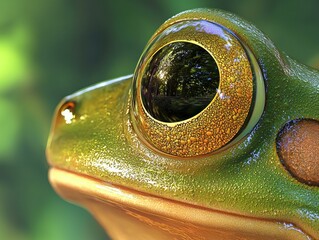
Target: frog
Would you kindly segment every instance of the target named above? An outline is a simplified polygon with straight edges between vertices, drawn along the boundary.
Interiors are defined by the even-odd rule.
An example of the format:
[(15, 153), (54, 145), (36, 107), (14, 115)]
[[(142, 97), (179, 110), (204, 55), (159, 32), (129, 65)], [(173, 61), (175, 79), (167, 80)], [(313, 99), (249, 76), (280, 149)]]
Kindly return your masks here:
[(319, 71), (297, 62), (275, 47), (274, 43), (252, 24), (231, 13), (213, 9), (193, 9), (178, 14), (163, 23), (149, 40), (138, 62), (134, 74), (102, 82), (65, 97), (56, 109), (46, 150), (49, 167), (49, 180), (54, 189), (62, 198), (87, 208), (113, 239), (197, 239), (319, 239)]

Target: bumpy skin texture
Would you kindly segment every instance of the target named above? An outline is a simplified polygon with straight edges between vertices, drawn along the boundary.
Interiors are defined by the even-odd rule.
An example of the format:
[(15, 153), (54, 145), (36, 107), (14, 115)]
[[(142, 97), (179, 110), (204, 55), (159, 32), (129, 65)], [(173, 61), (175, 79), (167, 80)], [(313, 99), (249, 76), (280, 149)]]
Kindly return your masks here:
[[(222, 151), (205, 156), (185, 160), (178, 157), (169, 157), (151, 149), (141, 140), (132, 127), (132, 119), (130, 113), (130, 87), (132, 78), (128, 77), (108, 83), (104, 83), (67, 97), (61, 104), (67, 101), (73, 101), (77, 104), (74, 110), (75, 117), (69, 125), (59, 115), (54, 123), (48, 145), (49, 162), (53, 166), (88, 175), (96, 178), (167, 198), (186, 202), (205, 207), (243, 215), (293, 223), (315, 239), (319, 237), (319, 187), (308, 185), (299, 181), (290, 174), (281, 163), (276, 150), (276, 139), (280, 130), (288, 121), (301, 118), (319, 120), (319, 72), (297, 63), (279, 51), (267, 37), (252, 25), (234, 15), (220, 11), (199, 9), (182, 13), (169, 20), (168, 24), (185, 19), (205, 19), (224, 26), (234, 33), (253, 53), (262, 71), (266, 89), (266, 102), (263, 114), (254, 129), (239, 142)], [(166, 22), (158, 31), (166, 27)]]

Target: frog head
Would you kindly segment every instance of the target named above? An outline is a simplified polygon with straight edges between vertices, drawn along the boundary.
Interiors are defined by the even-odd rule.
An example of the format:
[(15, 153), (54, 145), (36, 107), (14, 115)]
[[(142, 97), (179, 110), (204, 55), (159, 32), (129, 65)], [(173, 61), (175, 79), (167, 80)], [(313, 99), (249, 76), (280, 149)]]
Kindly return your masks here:
[(134, 74), (103, 82), (75, 93), (62, 100), (55, 113), (47, 148), (47, 157), (51, 167), (49, 175), (51, 184), (62, 197), (85, 207), (92, 213), (111, 236), (117, 239), (129, 239), (133, 236), (138, 239), (270, 239), (319, 239), (319, 72), (296, 62), (277, 49), (265, 35), (251, 24), (232, 14), (218, 10), (196, 9), (178, 14), (164, 23), (150, 39), (138, 63)]

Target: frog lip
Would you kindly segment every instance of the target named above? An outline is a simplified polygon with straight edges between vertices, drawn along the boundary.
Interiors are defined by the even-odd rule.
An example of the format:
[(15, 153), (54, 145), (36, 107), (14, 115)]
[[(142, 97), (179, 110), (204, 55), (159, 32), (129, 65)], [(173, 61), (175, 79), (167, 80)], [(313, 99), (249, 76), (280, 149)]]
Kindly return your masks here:
[[(232, 237), (239, 236), (251, 236), (244, 239), (269, 239), (270, 237), (278, 239), (311, 239), (301, 229), (290, 223), (270, 220), (220, 211), (173, 200), (163, 198), (120, 186), (87, 176), (57, 168), (51, 168), (49, 172), (49, 178), (52, 185), (59, 195), (69, 201), (85, 206), (95, 215), (93, 206), (99, 204), (91, 202), (97, 201), (99, 203), (115, 205), (125, 212), (137, 212), (145, 217), (145, 215), (152, 216), (156, 216), (157, 221), (162, 222), (156, 224), (163, 224), (162, 220), (167, 223), (170, 218), (173, 223), (181, 225), (196, 227), (196, 229), (208, 231), (214, 231), (227, 233), (228, 232), (233, 232)], [(261, 238), (257, 236), (268, 236), (265, 238)]]

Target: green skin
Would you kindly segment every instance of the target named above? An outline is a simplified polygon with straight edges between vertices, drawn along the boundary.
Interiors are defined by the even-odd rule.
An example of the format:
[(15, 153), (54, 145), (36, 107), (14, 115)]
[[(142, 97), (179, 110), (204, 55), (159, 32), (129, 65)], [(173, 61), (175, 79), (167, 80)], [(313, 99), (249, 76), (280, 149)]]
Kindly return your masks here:
[(58, 122), (53, 126), (48, 145), (48, 157), (51, 165), (127, 187), (166, 198), (247, 216), (291, 222), (295, 224), (314, 237), (319, 236), (319, 187), (305, 184), (298, 181), (281, 164), (276, 149), (276, 137), (283, 126), (290, 120), (302, 118), (319, 119), (319, 72), (297, 63), (275, 48), (271, 41), (252, 25), (234, 15), (220, 11), (197, 9), (185, 14), (195, 15), (199, 18), (209, 19), (231, 30), (240, 40), (246, 44), (255, 56), (263, 74), (266, 90), (266, 102), (263, 114), (254, 129), (240, 141), (226, 149), (206, 156), (187, 160), (176, 157), (165, 156), (144, 144), (131, 126), (133, 119), (130, 113), (130, 92), (132, 76), (126, 77), (109, 82), (105, 82), (68, 96), (61, 102), (75, 101), (75, 120), (70, 124)]

